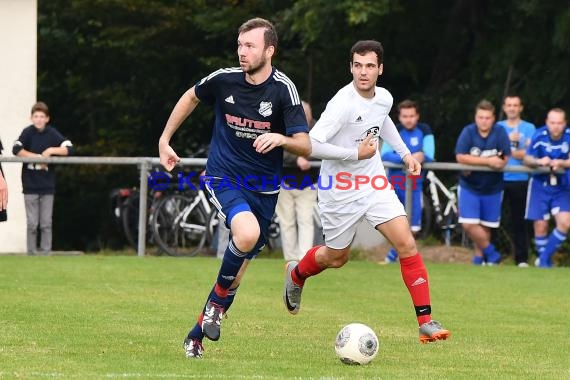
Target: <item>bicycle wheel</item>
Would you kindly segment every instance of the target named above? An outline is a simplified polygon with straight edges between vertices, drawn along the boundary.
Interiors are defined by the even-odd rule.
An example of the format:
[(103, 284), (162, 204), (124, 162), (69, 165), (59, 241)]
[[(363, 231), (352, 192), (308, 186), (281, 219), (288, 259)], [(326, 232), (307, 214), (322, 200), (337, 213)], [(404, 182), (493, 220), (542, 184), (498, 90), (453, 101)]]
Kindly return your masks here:
[(217, 237), (217, 231), (220, 223), (222, 223), (219, 219), (219, 211), (214, 207), (213, 206), (212, 210), (209, 215), (207, 225), (208, 227), (206, 233), (207, 231), (207, 240), (211, 245), (216, 235)]
[(272, 217), (271, 222), (268, 228), (267, 240), (266, 245), (270, 252), (279, 247), (280, 239), (280, 234), (281, 236), (280, 230), (279, 219), (275, 213)]
[(121, 212), (122, 224), (123, 232), (128, 244), (132, 247), (136, 249), (138, 245), (138, 235), (139, 203), (140, 195), (138, 191), (132, 191), (131, 193), (124, 202), (121, 207)]
[(152, 223), (152, 227), (154, 239), (158, 246), (162, 249), (169, 255), (179, 257), (196, 255), (203, 249), (207, 236), (207, 217), (202, 209), (194, 198), (179, 194), (173, 194), (165, 197), (157, 204)]
[(457, 245), (465, 247), (469, 247), (469, 242), (464, 231), (463, 230), (461, 225), (458, 221), (458, 214), (452, 209), (450, 209), (447, 215), (443, 216), (443, 221), (441, 226), (442, 236), (443, 241), (446, 246)]

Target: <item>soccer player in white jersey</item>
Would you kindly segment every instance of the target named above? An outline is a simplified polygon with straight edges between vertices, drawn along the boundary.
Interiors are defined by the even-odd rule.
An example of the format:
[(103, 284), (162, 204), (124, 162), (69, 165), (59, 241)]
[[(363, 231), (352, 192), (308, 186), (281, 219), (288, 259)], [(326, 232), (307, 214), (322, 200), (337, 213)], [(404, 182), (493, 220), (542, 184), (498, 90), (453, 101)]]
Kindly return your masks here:
[(382, 138), (400, 155), (410, 175), (420, 175), (421, 165), (413, 157), (401, 138), (394, 124), (388, 115), (394, 99), (386, 89), (376, 86), (377, 78), (382, 74), (383, 47), (378, 41), (358, 41), (350, 50), (350, 70), (354, 80), (341, 89), (331, 100), (310, 134), (314, 157), (322, 158), (321, 176), (337, 180), (327, 190), (318, 189), (319, 205), (326, 245), (311, 248), (300, 262), (287, 263), (283, 298), (290, 314), (297, 314), (300, 308), (301, 294), (306, 279), (327, 269), (341, 267), (348, 261), (350, 246), (355, 235), (358, 224), (365, 218), (371, 225), (388, 239), (399, 255), (402, 276), (411, 296), (418, 321), (420, 342), (425, 343), (448, 338), (451, 333), (431, 318), (431, 306), (427, 272), (417, 248), (402, 204), (391, 187), (386, 185), (386, 174), (378, 150), (378, 139)]

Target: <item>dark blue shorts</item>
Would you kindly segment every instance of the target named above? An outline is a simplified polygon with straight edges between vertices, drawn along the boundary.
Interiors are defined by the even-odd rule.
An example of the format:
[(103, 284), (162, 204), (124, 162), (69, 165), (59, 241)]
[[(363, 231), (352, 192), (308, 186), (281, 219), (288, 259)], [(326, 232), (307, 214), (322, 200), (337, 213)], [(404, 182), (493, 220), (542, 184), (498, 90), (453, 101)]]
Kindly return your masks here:
[(246, 258), (251, 259), (259, 253), (267, 241), (268, 229), (275, 211), (278, 194), (264, 194), (248, 190), (238, 185), (232, 186), (219, 186), (220, 182), (215, 179), (211, 179), (205, 182), (205, 187), (210, 196), (210, 200), (218, 210), (227, 227), (230, 228), (233, 217), (239, 213), (245, 211), (252, 212), (256, 218), (259, 224), (261, 235), (255, 247), (251, 252), (247, 254)]

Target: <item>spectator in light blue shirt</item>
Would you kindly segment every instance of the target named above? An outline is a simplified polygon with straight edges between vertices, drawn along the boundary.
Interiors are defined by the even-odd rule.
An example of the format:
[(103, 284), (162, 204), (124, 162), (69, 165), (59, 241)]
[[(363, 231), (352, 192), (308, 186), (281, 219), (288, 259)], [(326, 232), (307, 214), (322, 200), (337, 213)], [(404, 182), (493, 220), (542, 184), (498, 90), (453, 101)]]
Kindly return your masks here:
[[(524, 216), (529, 177), (527, 173), (517, 172), (504, 172), (504, 199), (510, 210), (509, 231), (515, 246), (515, 262), (518, 267), (528, 267), (528, 245), (529, 225)], [(521, 97), (516, 95), (509, 95), (504, 98), (503, 105), (503, 110), (507, 119), (497, 122), (507, 131), (511, 145), (511, 156), (508, 161), (507, 166), (524, 166), (522, 161), (536, 128), (533, 124), (521, 119), (521, 114), (524, 108)]]

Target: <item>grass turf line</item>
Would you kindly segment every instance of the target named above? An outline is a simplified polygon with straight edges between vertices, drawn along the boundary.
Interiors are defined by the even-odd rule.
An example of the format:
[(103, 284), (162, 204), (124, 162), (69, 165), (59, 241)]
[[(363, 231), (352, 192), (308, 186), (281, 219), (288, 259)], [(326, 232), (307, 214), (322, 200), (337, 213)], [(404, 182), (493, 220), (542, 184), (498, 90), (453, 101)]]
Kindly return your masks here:
[[(450, 378), (538, 378), (545, 379), (570, 378), (567, 356), (570, 333), (568, 327), (568, 269), (541, 270), (533, 268), (523, 269), (509, 266), (485, 267), (451, 264), (428, 265), (432, 290), (433, 316), (453, 332), (451, 340), (420, 346), (412, 305), (397, 265), (383, 266), (368, 262), (352, 262), (339, 270), (330, 270), (307, 281), (300, 315), (290, 316), (282, 304), (283, 260), (259, 258), (251, 264), (227, 319), (223, 320), (221, 341), (206, 341), (204, 360), (187, 360), (180, 344), (204, 302), (219, 268), (219, 261), (212, 258), (181, 259), (162, 257), (85, 256), (81, 257), (27, 257), (7, 256), (0, 259), (0, 377), (5, 378), (261, 378), (273, 379), (290, 378), (369, 379)], [(357, 367), (343, 365), (334, 355), (334, 338), (342, 326), (351, 322), (361, 322), (373, 327), (380, 339), (380, 353), (370, 365)]]

